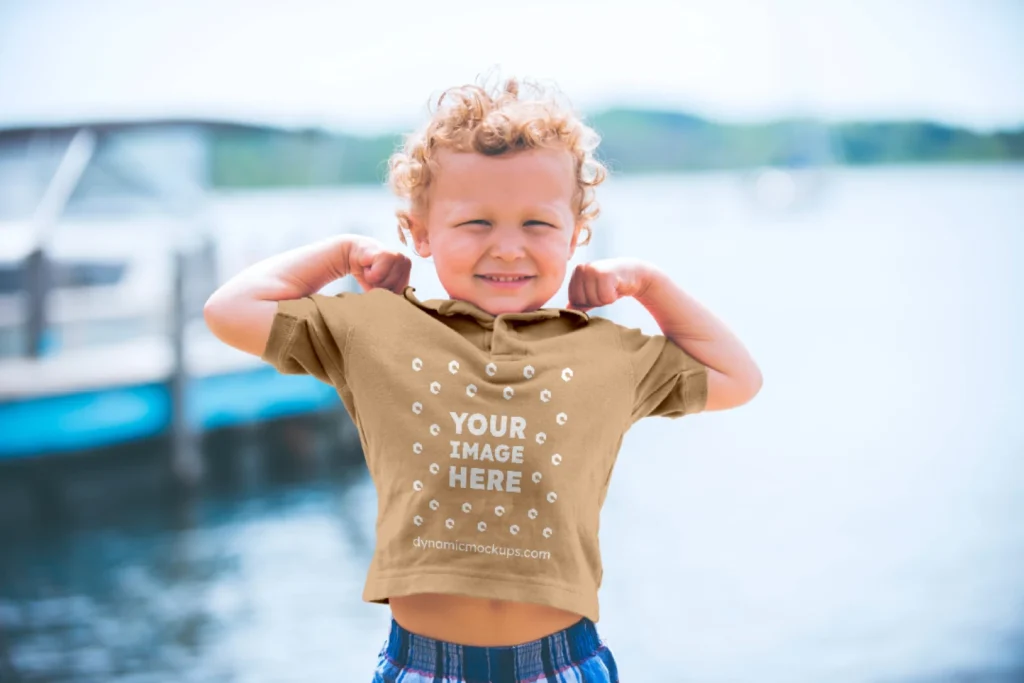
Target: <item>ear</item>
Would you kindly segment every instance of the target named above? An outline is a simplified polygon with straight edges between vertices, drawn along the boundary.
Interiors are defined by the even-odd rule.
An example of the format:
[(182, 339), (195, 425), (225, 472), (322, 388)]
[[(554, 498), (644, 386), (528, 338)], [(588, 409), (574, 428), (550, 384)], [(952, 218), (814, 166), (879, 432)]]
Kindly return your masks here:
[(409, 216), (409, 232), (413, 242), (413, 247), (418, 256), (424, 258), (429, 258), (432, 253), (430, 249), (428, 232), (422, 222), (414, 216)]

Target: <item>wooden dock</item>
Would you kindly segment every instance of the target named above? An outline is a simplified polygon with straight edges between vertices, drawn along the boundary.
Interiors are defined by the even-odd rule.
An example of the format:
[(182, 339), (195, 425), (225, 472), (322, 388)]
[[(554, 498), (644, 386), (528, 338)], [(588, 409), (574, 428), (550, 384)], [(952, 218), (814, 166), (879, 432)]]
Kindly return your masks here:
[[(115, 345), (71, 350), (39, 359), (0, 359), (0, 461), (107, 446), (157, 435), (171, 428), (174, 409), (170, 384), (175, 372), (172, 342), (166, 336), (132, 339)], [(255, 357), (236, 350), (215, 339), (200, 321), (193, 321), (186, 330), (186, 417), (189, 427), (197, 432), (336, 408), (341, 404), (335, 389), (311, 377), (285, 376)]]

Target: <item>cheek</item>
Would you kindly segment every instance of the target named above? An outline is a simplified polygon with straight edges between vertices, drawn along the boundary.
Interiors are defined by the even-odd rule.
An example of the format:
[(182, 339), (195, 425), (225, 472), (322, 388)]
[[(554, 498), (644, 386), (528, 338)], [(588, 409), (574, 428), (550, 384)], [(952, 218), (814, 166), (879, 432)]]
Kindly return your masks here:
[(461, 270), (473, 266), (478, 257), (477, 248), (470, 236), (462, 235), (456, 232), (448, 232), (431, 239), (433, 258), (436, 266), (448, 270)]
[(564, 271), (570, 256), (570, 236), (566, 235), (552, 236), (537, 243), (534, 252), (538, 260), (542, 260), (547, 268), (553, 271)]

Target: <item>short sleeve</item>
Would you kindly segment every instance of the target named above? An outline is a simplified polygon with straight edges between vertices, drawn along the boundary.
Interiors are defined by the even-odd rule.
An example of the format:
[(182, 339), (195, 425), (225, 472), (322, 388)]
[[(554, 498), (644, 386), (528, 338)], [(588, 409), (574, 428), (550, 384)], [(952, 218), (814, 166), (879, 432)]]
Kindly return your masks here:
[(350, 327), (345, 309), (351, 305), (352, 294), (343, 293), (331, 296), (316, 294), (297, 299), (279, 301), (266, 347), (261, 358), (283, 374), (306, 374), (339, 388), (345, 387), (345, 353)]
[(664, 335), (647, 335), (637, 329), (620, 328), (620, 337), (631, 367), (634, 387), (632, 418), (634, 422), (648, 416), (660, 416), (674, 418), (701, 412), (705, 409), (707, 400), (707, 368)]

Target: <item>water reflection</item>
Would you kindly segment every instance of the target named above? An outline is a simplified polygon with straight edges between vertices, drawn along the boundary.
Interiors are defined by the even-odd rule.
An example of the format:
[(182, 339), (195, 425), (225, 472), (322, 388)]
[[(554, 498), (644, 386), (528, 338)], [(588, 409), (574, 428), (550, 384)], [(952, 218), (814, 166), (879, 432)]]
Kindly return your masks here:
[[(329, 421), (294, 420), (257, 430), (216, 435), (203, 448), (213, 466), (207, 489), (193, 495), (151, 490), (149, 496), (126, 495), (133, 485), (147, 486), (145, 476), (132, 482), (121, 472), (105, 480), (97, 474), (88, 483), (103, 490), (94, 497), (71, 493), (64, 520), (38, 521), (31, 529), (5, 527), (0, 572), (0, 668), (5, 680), (228, 680), (262, 675), (270, 664), (336, 673), (346, 658), (338, 631), (338, 618), (356, 628), (363, 618), (378, 641), (385, 610), (360, 603), (363, 573), (372, 552), (375, 500), (355, 443), (343, 440)], [(152, 453), (134, 452), (151, 470), (161, 470)], [(356, 665), (365, 672), (371, 664), (363, 658)]]

